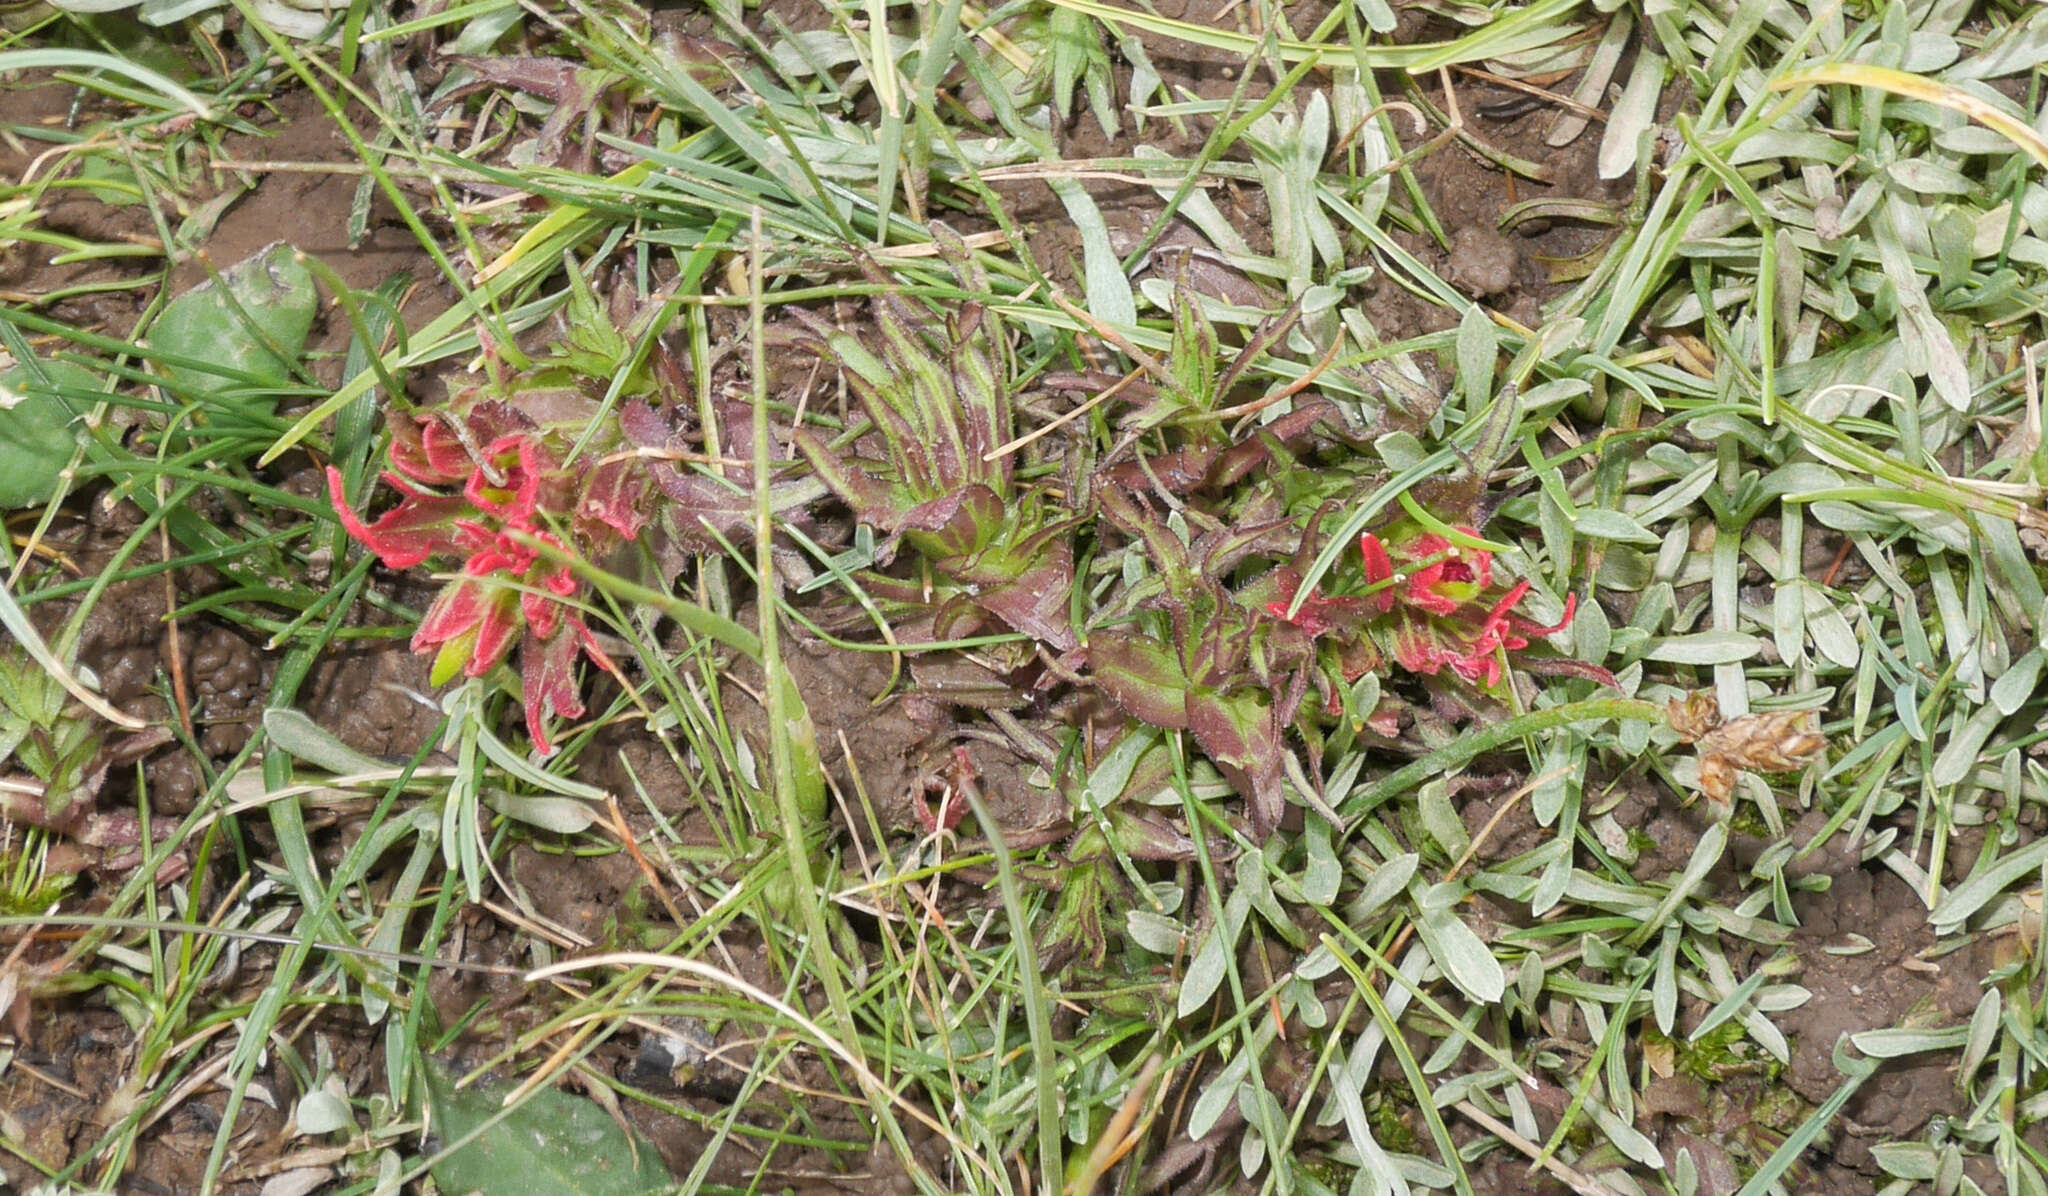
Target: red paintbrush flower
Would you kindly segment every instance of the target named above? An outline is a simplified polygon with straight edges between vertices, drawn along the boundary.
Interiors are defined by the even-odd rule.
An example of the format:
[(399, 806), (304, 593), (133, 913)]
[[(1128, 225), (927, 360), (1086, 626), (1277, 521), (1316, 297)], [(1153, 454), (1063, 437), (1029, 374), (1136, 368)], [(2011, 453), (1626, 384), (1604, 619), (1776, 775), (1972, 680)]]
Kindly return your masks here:
[[(643, 522), (638, 507), (647, 490), (646, 476), (611, 461), (572, 477), (530, 422), (504, 403), (478, 403), (463, 417), (435, 416), (395, 421), (385, 481), (402, 494), (401, 502), (373, 523), (365, 523), (347, 503), (340, 471), (328, 468), (329, 496), (345, 529), (390, 568), (410, 570), (436, 558), (462, 561), (461, 572), (435, 597), (410, 644), (414, 652), (435, 654), (432, 682), (440, 686), (459, 674), (480, 678), (519, 651), (526, 723), (538, 753), (552, 755), (545, 716), (577, 717), (583, 714), (574, 667), (579, 654), (615, 672), (575, 605), (582, 588), (569, 568), (543, 557), (536, 545), (572, 551), (545, 527), (572, 527), (586, 557), (636, 534)], [(438, 494), (425, 487), (459, 489), (456, 495)]]
[[(1576, 597), (1568, 597), (1563, 618), (1556, 626), (1543, 627), (1516, 612), (1532, 586), (1520, 581), (1488, 607), (1479, 602), (1493, 581), (1493, 555), (1489, 550), (1465, 547), (1435, 532), (1423, 532), (1389, 542), (1368, 531), (1358, 540), (1366, 591), (1355, 597), (1310, 594), (1290, 616), (1294, 595), (1267, 605), (1266, 611), (1316, 638), (1339, 631), (1378, 638), (1398, 666), (1413, 673), (1437, 675), (1447, 668), (1465, 680), (1490, 689), (1502, 680), (1500, 652), (1524, 649), (1536, 638), (1553, 634), (1568, 627), (1576, 610)], [(1465, 535), (1477, 538), (1473, 529), (1459, 528)]]

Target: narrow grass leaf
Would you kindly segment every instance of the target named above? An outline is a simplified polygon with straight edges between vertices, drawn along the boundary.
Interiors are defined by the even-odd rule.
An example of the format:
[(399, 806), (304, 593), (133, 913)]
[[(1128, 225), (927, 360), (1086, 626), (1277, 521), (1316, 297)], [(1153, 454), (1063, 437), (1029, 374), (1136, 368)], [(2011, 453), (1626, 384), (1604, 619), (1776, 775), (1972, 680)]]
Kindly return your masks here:
[(164, 99), (168, 108), (184, 107), (203, 120), (215, 116), (211, 105), (197, 95), (161, 73), (124, 58), (93, 51), (69, 49), (31, 49), (0, 52), (0, 73), (41, 69), (103, 71), (126, 76)]
[(2048, 858), (2048, 839), (2041, 839), (2029, 844), (2006, 856), (1950, 891), (1930, 912), (1929, 919), (1939, 934), (1952, 933), (1980, 909), (2023, 877), (2038, 870)]
[(2048, 168), (2048, 141), (2025, 123), (1979, 97), (1935, 81), (1892, 68), (1856, 63), (1832, 63), (1796, 71), (1772, 81), (1768, 86), (1777, 92), (1830, 84), (1870, 87), (1957, 111), (1995, 131), (2031, 157), (2037, 164)]
[(1876, 1059), (1888, 1059), (1937, 1050), (1952, 1050), (1963, 1046), (1968, 1038), (1969, 1026), (1965, 1024), (1937, 1030), (1891, 1028), (1867, 1031), (1850, 1036), (1850, 1041), (1867, 1056)]

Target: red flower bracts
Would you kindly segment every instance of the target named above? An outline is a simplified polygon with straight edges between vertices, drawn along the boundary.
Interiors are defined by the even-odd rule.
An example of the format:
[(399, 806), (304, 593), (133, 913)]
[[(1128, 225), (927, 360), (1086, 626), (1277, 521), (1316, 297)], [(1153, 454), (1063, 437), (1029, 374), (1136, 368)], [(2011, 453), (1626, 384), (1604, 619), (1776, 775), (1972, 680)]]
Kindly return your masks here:
[(583, 587), (567, 566), (546, 561), (534, 545), (571, 550), (550, 527), (567, 531), (585, 556), (638, 533), (646, 484), (629, 461), (600, 463), (578, 470), (565, 469), (532, 421), (505, 403), (485, 400), (459, 416), (441, 413), (394, 420), (386, 483), (403, 495), (399, 504), (371, 523), (365, 523), (347, 503), (339, 470), (327, 468), (330, 498), (346, 531), (391, 569), (412, 569), (436, 558), (462, 561), (461, 572), (436, 598), (411, 641), (415, 653), (435, 652), (432, 683), (441, 685), (456, 675), (483, 676), (518, 648), (527, 725), (536, 749), (544, 756), (554, 752), (544, 723), (547, 712), (572, 719), (584, 713), (574, 668), (579, 652), (609, 671), (616, 671), (574, 605)]
[[(1487, 605), (1481, 598), (1493, 581), (1492, 552), (1461, 546), (1438, 534), (1426, 532), (1389, 544), (1368, 531), (1359, 540), (1365, 586), (1358, 596), (1309, 595), (1291, 617), (1288, 612), (1295, 595), (1268, 604), (1266, 612), (1317, 638), (1336, 630), (1363, 631), (1381, 642), (1397, 664), (1411, 672), (1435, 675), (1447, 667), (1464, 680), (1489, 688), (1500, 683), (1502, 653), (1527, 648), (1533, 640), (1568, 628), (1576, 610), (1576, 596), (1568, 596), (1562, 621), (1546, 628), (1516, 612), (1531, 586), (1524, 580)], [(1477, 539), (1470, 528), (1458, 530)]]

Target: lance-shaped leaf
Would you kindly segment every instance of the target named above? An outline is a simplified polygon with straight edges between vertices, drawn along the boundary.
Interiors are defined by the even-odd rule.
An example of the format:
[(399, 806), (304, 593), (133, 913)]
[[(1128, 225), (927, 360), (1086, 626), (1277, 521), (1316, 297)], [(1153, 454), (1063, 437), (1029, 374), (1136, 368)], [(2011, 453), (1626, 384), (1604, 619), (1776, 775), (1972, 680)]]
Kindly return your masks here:
[[(873, 306), (879, 346), (842, 329), (813, 324), (814, 351), (841, 367), (871, 426), (854, 443), (834, 445), (802, 427), (792, 437), (820, 479), (864, 522), (900, 538), (959, 590), (940, 598), (941, 603), (963, 596), (1016, 629), (1066, 651), (1078, 644), (1066, 613), (1072, 587), (1071, 523), (1039, 497), (1014, 492), (1011, 453), (997, 453), (1013, 432), (1007, 344), (995, 313), (973, 303), (942, 318), (897, 295), (885, 293)], [(962, 246), (941, 236), (941, 250), (972, 278), (971, 266)]]
[(1256, 834), (1270, 834), (1284, 811), (1282, 758), (1285, 728), (1306, 689), (1302, 646), (1254, 651), (1267, 629), (1197, 561), (1233, 562), (1259, 534), (1254, 530), (1222, 528), (1191, 547), (1132, 497), (1104, 489), (1100, 496), (1104, 516), (1145, 543), (1166, 591), (1151, 604), (1165, 612), (1171, 633), (1164, 642), (1133, 628), (1104, 629), (1091, 635), (1086, 651), (1090, 679), (1131, 716), (1163, 729), (1188, 731), (1244, 797)]
[(1279, 703), (1256, 690), (1242, 687), (1230, 691), (1200, 690), (1190, 694), (1187, 711), (1190, 732), (1245, 798), (1256, 835), (1262, 838), (1274, 829), (1283, 813), (1282, 776), (1283, 728), (1276, 709)]

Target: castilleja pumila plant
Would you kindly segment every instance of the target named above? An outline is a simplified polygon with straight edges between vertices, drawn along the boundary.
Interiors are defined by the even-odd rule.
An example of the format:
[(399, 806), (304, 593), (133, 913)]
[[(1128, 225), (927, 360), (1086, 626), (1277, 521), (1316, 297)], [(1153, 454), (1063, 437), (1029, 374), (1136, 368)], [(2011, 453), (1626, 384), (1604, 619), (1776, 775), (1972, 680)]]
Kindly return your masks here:
[(578, 655), (616, 672), (577, 609), (584, 587), (567, 565), (544, 556), (537, 544), (586, 559), (598, 558), (640, 533), (648, 478), (637, 457), (595, 458), (569, 467), (543, 426), (508, 402), (487, 399), (415, 416), (393, 416), (385, 482), (402, 496), (398, 504), (369, 524), (348, 503), (340, 471), (328, 467), (330, 497), (345, 529), (388, 567), (403, 571), (436, 562), (460, 563), (460, 573), (438, 594), (411, 641), (414, 652), (435, 654), (432, 683), (484, 675), (518, 652), (526, 725), (540, 754), (553, 754), (545, 723), (548, 713), (571, 719), (584, 713), (576, 676)]
[[(932, 597), (948, 630), (964, 633), (970, 606), (1064, 652), (1078, 643), (1068, 618), (1073, 576), (1072, 522), (1040, 493), (1017, 484), (1015, 452), (1005, 451), (1014, 430), (1008, 338), (994, 309), (968, 302), (942, 315), (897, 295), (883, 294), (872, 307), (881, 353), (850, 332), (817, 324), (813, 350), (839, 366), (873, 429), (850, 445), (829, 443), (807, 428), (796, 428), (792, 438), (818, 476), (862, 520), (890, 536), (887, 553), (903, 542), (923, 556), (946, 584)], [(938, 246), (975, 291), (988, 289), (962, 244), (942, 236)], [(879, 283), (887, 280), (871, 263), (867, 269)]]
[[(1441, 534), (1406, 526), (1385, 538), (1367, 531), (1359, 540), (1363, 585), (1355, 595), (1311, 593), (1293, 611), (1301, 574), (1292, 567), (1283, 568), (1274, 580), (1281, 598), (1266, 605), (1267, 614), (1296, 626), (1314, 639), (1333, 641), (1347, 682), (1380, 667), (1386, 657), (1408, 672), (1434, 676), (1447, 670), (1464, 681), (1489, 690), (1501, 683), (1503, 654), (1528, 648), (1534, 640), (1568, 628), (1576, 610), (1576, 595), (1567, 597), (1562, 620), (1547, 627), (1518, 612), (1532, 585), (1525, 579), (1503, 589), (1495, 586), (1492, 551), (1457, 543)], [(1457, 528), (1462, 539), (1479, 539), (1471, 528)]]

